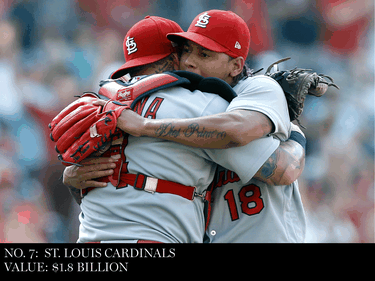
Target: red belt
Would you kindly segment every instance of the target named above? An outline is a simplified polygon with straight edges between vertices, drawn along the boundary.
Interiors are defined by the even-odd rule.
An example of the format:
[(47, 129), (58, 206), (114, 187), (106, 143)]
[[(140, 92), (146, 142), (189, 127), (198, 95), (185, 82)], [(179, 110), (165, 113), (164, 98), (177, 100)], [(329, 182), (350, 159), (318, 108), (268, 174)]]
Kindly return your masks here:
[[(132, 186), (138, 190), (143, 190), (147, 192), (154, 193), (156, 192), (161, 193), (167, 193), (177, 195), (192, 201), (195, 197), (200, 197), (205, 200), (205, 194), (200, 194), (196, 193), (196, 187), (188, 186), (173, 182), (146, 176), (146, 175), (140, 173), (136, 174), (126, 174), (122, 173), (119, 186), (120, 188), (125, 186), (128, 184)], [(85, 195), (95, 187), (91, 187), (86, 189), (82, 190), (82, 195)]]
[[(133, 186), (135, 189), (142, 190), (152, 193), (158, 192), (159, 193), (167, 193), (171, 194), (178, 195), (189, 200), (194, 200), (194, 198), (198, 196), (205, 200), (209, 192), (201, 194), (196, 194), (196, 187), (188, 186), (173, 182), (165, 180), (149, 177), (141, 173), (135, 174), (131, 174), (127, 173), (127, 167), (126, 158), (124, 152), (124, 148), (127, 143), (127, 137), (125, 137), (120, 144), (116, 144), (111, 146), (102, 156), (109, 157), (113, 155), (121, 154), (121, 164), (114, 171), (113, 175), (101, 178), (99, 181), (106, 182), (110, 182), (117, 188), (125, 187), (129, 185)], [(81, 195), (84, 196), (95, 187), (89, 187), (91, 188), (83, 189)]]

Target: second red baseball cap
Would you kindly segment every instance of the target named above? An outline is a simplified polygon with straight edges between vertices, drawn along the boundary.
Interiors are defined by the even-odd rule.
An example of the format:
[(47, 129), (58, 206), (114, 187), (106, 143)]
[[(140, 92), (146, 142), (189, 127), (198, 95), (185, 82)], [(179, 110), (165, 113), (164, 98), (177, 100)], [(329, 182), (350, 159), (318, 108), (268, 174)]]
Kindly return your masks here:
[(187, 32), (172, 33), (167, 36), (171, 41), (179, 42), (182, 38), (190, 40), (212, 51), (224, 53), (234, 58), (242, 56), (245, 60), (249, 52), (250, 40), (250, 33), (247, 25), (243, 19), (236, 14), (230, 11), (216, 10), (209, 10), (198, 15), (191, 24)]
[(111, 78), (116, 79), (128, 73), (128, 69), (139, 66), (155, 62), (166, 57), (176, 51), (171, 41), (167, 39), (167, 34), (170, 33), (183, 32), (182, 28), (175, 22), (161, 17), (153, 16), (146, 16), (145, 18), (137, 23), (129, 30), (124, 39), (123, 45), (124, 55), (126, 63), (113, 73), (112, 73)]

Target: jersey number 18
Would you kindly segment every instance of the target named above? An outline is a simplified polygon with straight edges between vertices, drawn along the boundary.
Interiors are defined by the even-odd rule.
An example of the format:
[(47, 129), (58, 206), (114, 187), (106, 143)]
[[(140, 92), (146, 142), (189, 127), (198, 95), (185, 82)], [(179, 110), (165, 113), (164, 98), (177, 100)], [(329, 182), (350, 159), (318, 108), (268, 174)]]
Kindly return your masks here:
[[(251, 216), (260, 213), (264, 207), (264, 203), (262, 198), (260, 197), (261, 195), (260, 188), (253, 184), (242, 187), (238, 194), (239, 199), (241, 203), (241, 207), (242, 213)], [(224, 197), (228, 204), (229, 209), (232, 221), (239, 219), (239, 215), (233, 189), (227, 191)]]

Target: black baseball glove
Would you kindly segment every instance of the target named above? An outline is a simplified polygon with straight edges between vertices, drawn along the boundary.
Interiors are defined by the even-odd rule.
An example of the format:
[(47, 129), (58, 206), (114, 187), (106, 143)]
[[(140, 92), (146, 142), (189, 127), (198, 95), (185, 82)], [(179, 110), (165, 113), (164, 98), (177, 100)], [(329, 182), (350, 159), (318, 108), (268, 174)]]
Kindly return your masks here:
[[(284, 58), (270, 65), (266, 71), (265, 75), (269, 76), (279, 83), (283, 90), (287, 101), (290, 119), (292, 121), (296, 120), (303, 128), (298, 118), (302, 114), (305, 100), (307, 94), (319, 97), (325, 94), (325, 93), (330, 85), (338, 89), (340, 88), (332, 82), (334, 82), (332, 78), (323, 74), (318, 74), (309, 69), (305, 69), (295, 68), (291, 70), (283, 71), (279, 71), (277, 66), (279, 63), (291, 59), (289, 58)], [(274, 67), (275, 72), (271, 73), (271, 72)]]

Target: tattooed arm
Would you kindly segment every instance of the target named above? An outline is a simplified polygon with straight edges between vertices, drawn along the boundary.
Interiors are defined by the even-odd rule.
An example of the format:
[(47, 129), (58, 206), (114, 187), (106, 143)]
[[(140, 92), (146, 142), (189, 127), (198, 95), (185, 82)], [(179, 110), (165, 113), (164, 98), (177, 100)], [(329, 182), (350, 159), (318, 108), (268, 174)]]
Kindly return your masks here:
[[(280, 145), (270, 157), (257, 172), (254, 177), (255, 178), (266, 183), (270, 185), (288, 185), (294, 182), (301, 174), (304, 168), (305, 162), (305, 151), (304, 147), (298, 142), (289, 138), (287, 141), (279, 143)], [(292, 125), (292, 130), (299, 132), (303, 136), (304, 136), (302, 132), (296, 125)]]
[(155, 137), (176, 142), (190, 146), (204, 148), (227, 148), (241, 146), (245, 145), (254, 140), (265, 136), (273, 131), (273, 124), (269, 118), (263, 114), (259, 112), (247, 110), (238, 110), (207, 116), (197, 118), (181, 119), (146, 119), (129, 110), (124, 110), (118, 120), (118, 127), (124, 131), (136, 137), (142, 136)]

